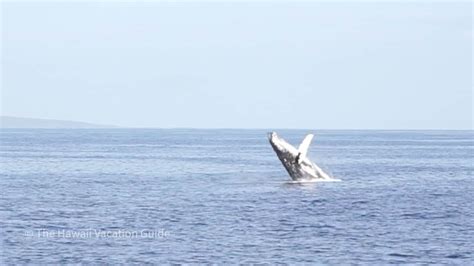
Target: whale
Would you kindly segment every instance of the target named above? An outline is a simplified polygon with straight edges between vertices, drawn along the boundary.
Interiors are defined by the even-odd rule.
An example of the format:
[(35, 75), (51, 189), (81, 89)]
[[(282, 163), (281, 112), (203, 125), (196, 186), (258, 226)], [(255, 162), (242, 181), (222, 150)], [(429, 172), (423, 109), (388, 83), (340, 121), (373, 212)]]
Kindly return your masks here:
[(307, 153), (312, 140), (314, 136), (313, 134), (307, 134), (297, 149), (282, 138), (275, 132), (270, 132), (268, 136), (269, 141), (274, 151), (288, 173), (293, 181), (320, 180), (329, 180), (333, 179), (318, 166), (307, 157)]

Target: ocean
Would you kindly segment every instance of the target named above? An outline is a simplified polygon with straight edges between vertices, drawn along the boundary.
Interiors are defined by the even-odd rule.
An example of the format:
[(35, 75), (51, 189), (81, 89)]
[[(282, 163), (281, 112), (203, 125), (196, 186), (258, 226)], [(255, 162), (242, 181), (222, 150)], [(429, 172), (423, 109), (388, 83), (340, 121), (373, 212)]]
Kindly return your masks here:
[(2, 129), (0, 135), (1, 146), (0, 169), (1, 261), (5, 264), (32, 263), (50, 264), (65, 263), (240, 263), (297, 264), (301, 263), (330, 265), (345, 264), (436, 264), (465, 265), (474, 263), (474, 222), (473, 196), (474, 131), (419, 131), (277, 130), (278, 134), (296, 146), (307, 133), (314, 133), (315, 137), (309, 151), (309, 157), (331, 175), (342, 181), (296, 184), (292, 182), (267, 140), (267, 130), (126, 129)]

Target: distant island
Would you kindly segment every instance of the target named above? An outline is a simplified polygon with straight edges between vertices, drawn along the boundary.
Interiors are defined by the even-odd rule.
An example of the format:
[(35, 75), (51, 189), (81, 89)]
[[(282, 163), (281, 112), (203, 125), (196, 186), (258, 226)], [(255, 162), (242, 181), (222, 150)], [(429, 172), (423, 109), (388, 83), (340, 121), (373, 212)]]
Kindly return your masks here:
[(115, 128), (118, 126), (106, 125), (101, 125), (83, 122), (63, 120), (45, 119), (30, 118), (7, 116), (0, 116), (0, 128)]

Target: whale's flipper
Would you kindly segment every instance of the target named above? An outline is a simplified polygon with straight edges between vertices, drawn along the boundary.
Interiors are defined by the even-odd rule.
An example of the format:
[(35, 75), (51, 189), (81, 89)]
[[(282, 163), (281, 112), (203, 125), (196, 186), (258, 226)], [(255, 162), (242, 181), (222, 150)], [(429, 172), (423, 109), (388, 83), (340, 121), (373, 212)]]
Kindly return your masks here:
[(298, 154), (297, 159), (299, 164), (300, 163), (305, 159), (311, 142), (314, 136), (313, 134), (308, 134), (303, 140), (301, 144), (299, 145), (298, 150)]

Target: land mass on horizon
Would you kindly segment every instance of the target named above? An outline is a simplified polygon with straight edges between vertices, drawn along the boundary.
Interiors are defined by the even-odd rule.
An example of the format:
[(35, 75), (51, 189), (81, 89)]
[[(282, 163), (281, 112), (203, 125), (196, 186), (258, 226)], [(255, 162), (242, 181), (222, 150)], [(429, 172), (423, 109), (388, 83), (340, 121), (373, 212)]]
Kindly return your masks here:
[(30, 118), (23, 117), (5, 116), (0, 116), (0, 128), (117, 128), (117, 126), (109, 125), (103, 125), (84, 122), (65, 120), (48, 119)]

